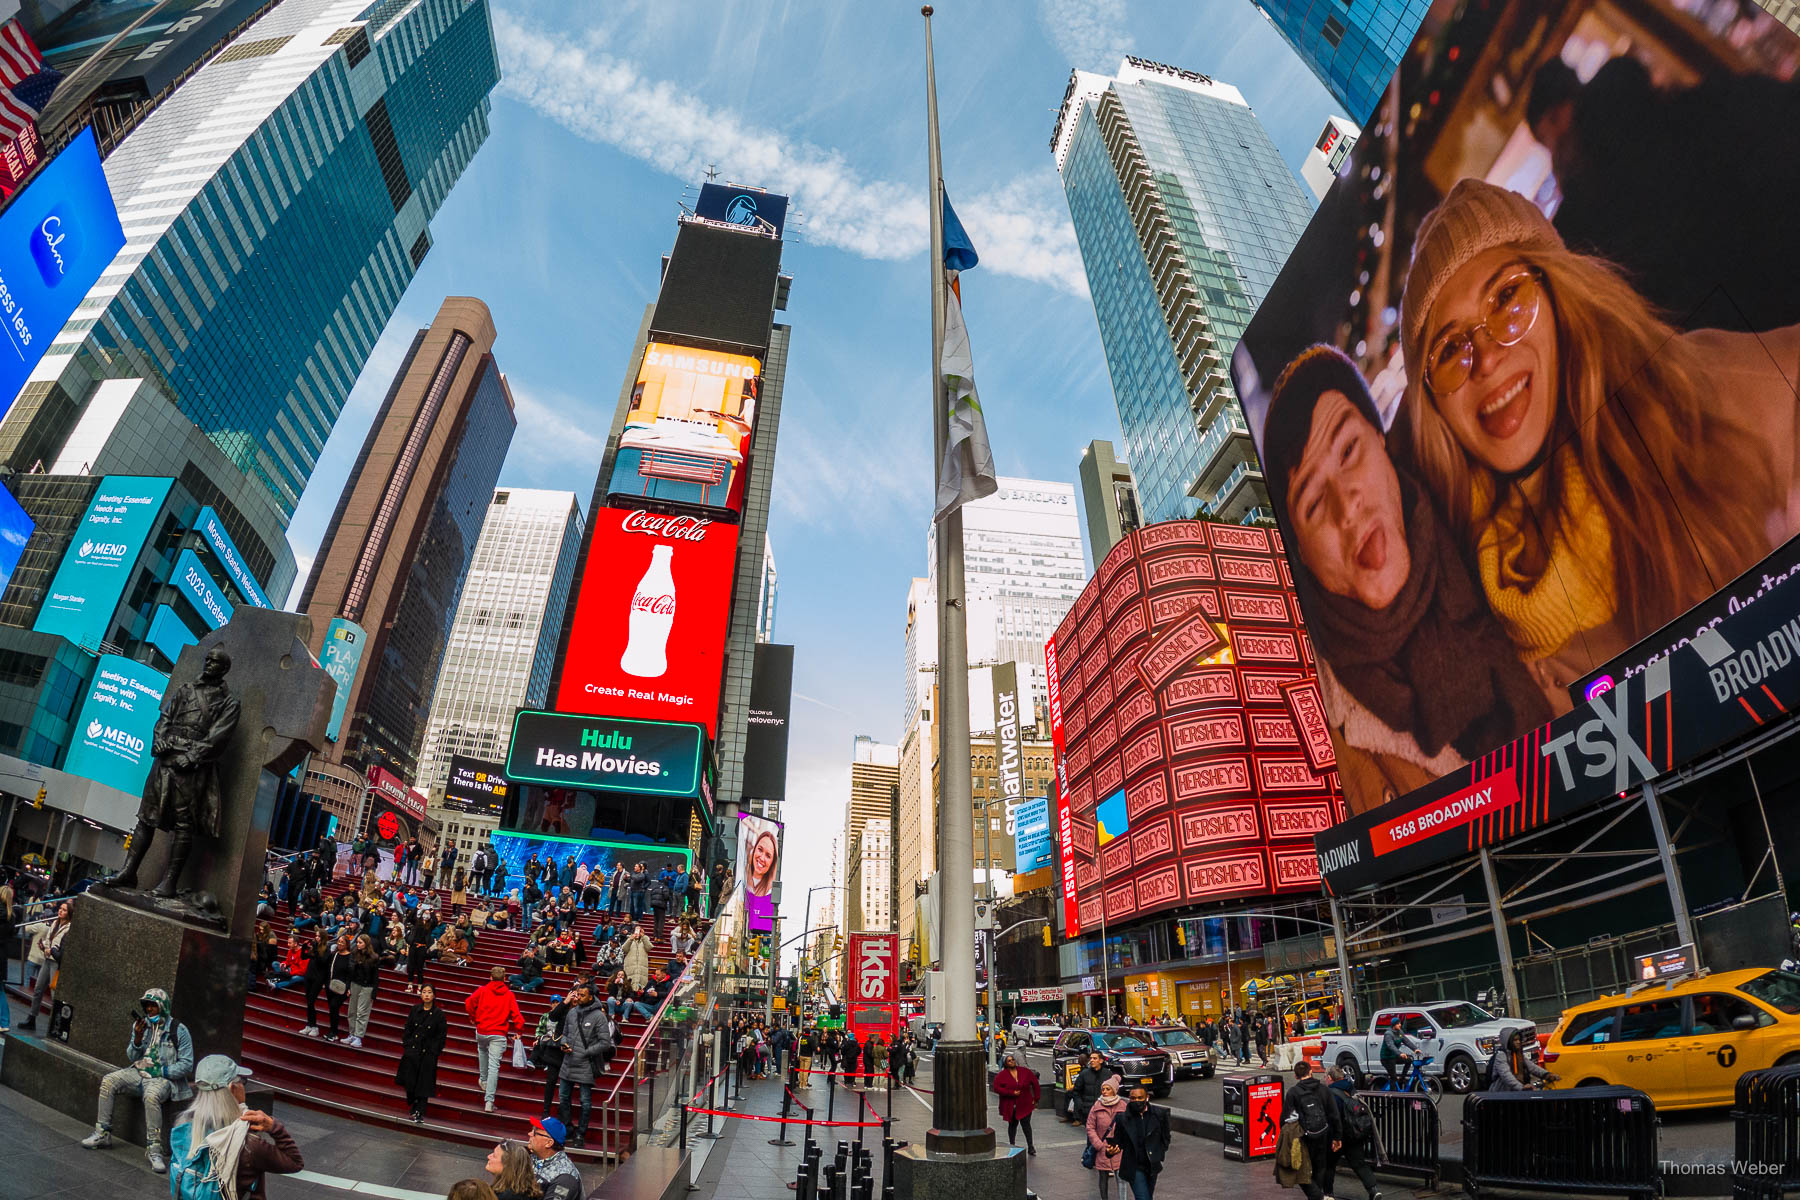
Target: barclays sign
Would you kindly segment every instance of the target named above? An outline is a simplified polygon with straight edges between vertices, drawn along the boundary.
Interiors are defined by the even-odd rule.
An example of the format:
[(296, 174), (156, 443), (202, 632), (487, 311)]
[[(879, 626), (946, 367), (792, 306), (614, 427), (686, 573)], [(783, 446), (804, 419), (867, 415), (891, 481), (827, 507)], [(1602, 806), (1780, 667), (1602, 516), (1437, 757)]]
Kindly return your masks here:
[(695, 214), (703, 218), (751, 228), (772, 227), (775, 237), (782, 237), (789, 200), (786, 196), (753, 188), (735, 187), (709, 183), (702, 186), (695, 208)]

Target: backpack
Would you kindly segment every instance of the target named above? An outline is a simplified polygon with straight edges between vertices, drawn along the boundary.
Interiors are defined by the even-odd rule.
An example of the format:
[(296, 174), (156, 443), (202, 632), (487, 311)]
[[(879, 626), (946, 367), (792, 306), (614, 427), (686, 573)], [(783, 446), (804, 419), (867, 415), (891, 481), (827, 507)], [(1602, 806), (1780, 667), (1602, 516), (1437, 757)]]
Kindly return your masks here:
[(1326, 1099), (1319, 1094), (1323, 1089), (1313, 1085), (1296, 1085), (1292, 1090), (1293, 1109), (1298, 1117), (1302, 1135), (1306, 1137), (1319, 1137), (1329, 1132), (1331, 1122), (1324, 1106)]
[(1352, 1093), (1338, 1089), (1331, 1089), (1336, 1096), (1349, 1133), (1358, 1141), (1365, 1141), (1375, 1133), (1376, 1127), (1372, 1112), (1364, 1100)]
[(212, 1168), (210, 1154), (204, 1142), (195, 1147), (189, 1147), (193, 1125), (183, 1121), (170, 1130), (171, 1155), (169, 1165), (169, 1174), (172, 1200), (222, 1200), (223, 1194), (221, 1181), (211, 1175)]

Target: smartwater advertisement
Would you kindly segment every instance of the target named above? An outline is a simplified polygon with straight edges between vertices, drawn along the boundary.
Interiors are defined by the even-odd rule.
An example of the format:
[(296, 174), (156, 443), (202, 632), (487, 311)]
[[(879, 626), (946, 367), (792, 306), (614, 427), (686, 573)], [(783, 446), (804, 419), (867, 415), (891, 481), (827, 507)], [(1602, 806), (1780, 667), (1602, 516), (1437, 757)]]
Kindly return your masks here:
[(74, 735), (62, 769), (71, 774), (105, 784), (133, 795), (143, 791), (151, 763), (150, 744), (169, 677), (154, 669), (121, 656), (101, 655), (97, 660), (94, 678), (76, 721)]

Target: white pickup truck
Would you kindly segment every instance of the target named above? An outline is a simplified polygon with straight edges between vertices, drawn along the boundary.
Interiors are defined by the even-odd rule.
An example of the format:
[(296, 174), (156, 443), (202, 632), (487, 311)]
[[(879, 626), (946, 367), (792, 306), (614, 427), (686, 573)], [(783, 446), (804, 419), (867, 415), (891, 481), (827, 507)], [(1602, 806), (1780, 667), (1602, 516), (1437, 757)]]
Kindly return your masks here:
[(1434, 1060), (1425, 1067), (1427, 1076), (1440, 1076), (1446, 1092), (1465, 1093), (1484, 1085), (1488, 1062), (1510, 1029), (1522, 1029), (1528, 1043), (1535, 1043), (1535, 1026), (1528, 1020), (1497, 1017), (1467, 1001), (1452, 1000), (1381, 1009), (1376, 1013), (1367, 1033), (1324, 1036), (1323, 1063), (1381, 1076), (1380, 1046), (1388, 1027), (1396, 1022)]

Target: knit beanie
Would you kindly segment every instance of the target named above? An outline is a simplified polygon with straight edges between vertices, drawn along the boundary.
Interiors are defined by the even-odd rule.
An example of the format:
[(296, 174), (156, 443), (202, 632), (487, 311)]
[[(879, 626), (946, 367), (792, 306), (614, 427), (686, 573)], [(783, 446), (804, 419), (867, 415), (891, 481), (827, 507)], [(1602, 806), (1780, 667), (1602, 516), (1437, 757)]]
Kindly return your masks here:
[(1424, 220), (1414, 241), (1413, 254), (1401, 300), (1403, 352), (1411, 374), (1422, 381), (1427, 317), (1439, 292), (1455, 272), (1479, 255), (1495, 247), (1509, 246), (1522, 251), (1564, 249), (1563, 240), (1543, 213), (1526, 198), (1510, 190), (1471, 177), (1459, 180), (1441, 203)]
[(1283, 370), (1273, 387), (1265, 429), (1262, 455), (1267, 491), (1279, 513), (1288, 518), (1287, 503), (1290, 477), (1299, 464), (1310, 436), (1317, 403), (1326, 391), (1342, 392), (1357, 412), (1381, 435), (1383, 426), (1367, 384), (1353, 360), (1332, 345), (1316, 344), (1299, 353)]

